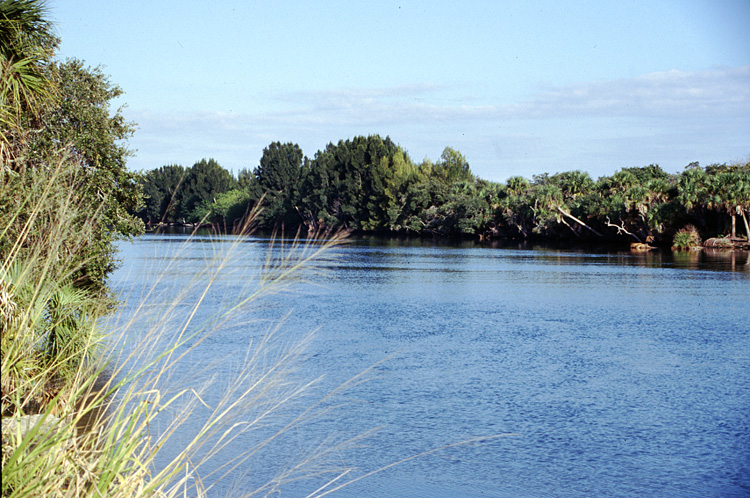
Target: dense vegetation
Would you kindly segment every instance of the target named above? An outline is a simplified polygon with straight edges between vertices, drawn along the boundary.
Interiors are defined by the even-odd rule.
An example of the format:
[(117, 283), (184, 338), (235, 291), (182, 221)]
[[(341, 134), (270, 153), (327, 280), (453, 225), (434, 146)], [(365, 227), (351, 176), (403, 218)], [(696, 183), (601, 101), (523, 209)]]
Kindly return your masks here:
[[(140, 207), (141, 195), (136, 175), (126, 170), (127, 149), (123, 143), (133, 131), (118, 111), (111, 112), (110, 102), (122, 92), (97, 68), (88, 68), (79, 60), (58, 61), (53, 58), (58, 43), (41, 1), (0, 1), (0, 62), (3, 71), (0, 80), (0, 160), (0, 217), (3, 221), (0, 243), (2, 262), (3, 395), (2, 413), (16, 412), (36, 404), (52, 379), (37, 380), (32, 390), (18, 387), (45, 369), (40, 365), (14, 370), (24, 378), (7, 377), (5, 367), (12, 364), (12, 351), (26, 356), (20, 364), (29, 365), (38, 357), (45, 363), (64, 361), (55, 372), (74, 371), (82, 355), (67, 350), (65, 343), (86, 342), (89, 328), (75, 325), (92, 322), (113, 304), (106, 288), (106, 276), (116, 265), (113, 241), (143, 232), (143, 222), (129, 213)], [(37, 309), (39, 316), (30, 322), (28, 311)], [(18, 349), (18, 342), (28, 341), (27, 347)], [(85, 331), (84, 337), (78, 337), (76, 330)]]
[(705, 167), (690, 163), (681, 174), (669, 174), (656, 165), (623, 168), (612, 175), (594, 179), (586, 172), (577, 171), (512, 178), (501, 184), (474, 177), (465, 156), (448, 146), (437, 162), (414, 163), (402, 148), (388, 138), (375, 135), (331, 143), (309, 160), (297, 144), (275, 142), (265, 148), (257, 168), (241, 170), (236, 179), (213, 160), (203, 160), (190, 168), (170, 165), (143, 174), (144, 208), (137, 213), (149, 224), (190, 222), (205, 222), (231, 228), (253, 207), (262, 205), (261, 226), (303, 227), (311, 230), (344, 228), (367, 231), (478, 237), (603, 240), (689, 245), (699, 237), (747, 235), (750, 209), (750, 163), (712, 165)]
[[(0, 0), (0, 233), (0, 323), (2, 358), (2, 496), (35, 496), (76, 495), (82, 488), (93, 494), (105, 495), (112, 478), (124, 485), (135, 464), (132, 453), (107, 448), (107, 457), (97, 459), (85, 435), (77, 435), (76, 427), (102, 403), (102, 397), (91, 396), (93, 385), (98, 376), (102, 334), (95, 321), (112, 309), (114, 302), (106, 285), (106, 276), (116, 266), (114, 240), (143, 233), (143, 222), (130, 213), (140, 207), (141, 197), (137, 176), (126, 169), (128, 151), (123, 142), (132, 132), (132, 127), (109, 103), (122, 92), (97, 68), (91, 68), (76, 59), (61, 61), (54, 58), (58, 43), (43, 2), (36, 0)], [(38, 422), (28, 430), (16, 430), (25, 419)], [(113, 465), (113, 459), (132, 458), (125, 466)], [(83, 478), (83, 467), (98, 478)]]

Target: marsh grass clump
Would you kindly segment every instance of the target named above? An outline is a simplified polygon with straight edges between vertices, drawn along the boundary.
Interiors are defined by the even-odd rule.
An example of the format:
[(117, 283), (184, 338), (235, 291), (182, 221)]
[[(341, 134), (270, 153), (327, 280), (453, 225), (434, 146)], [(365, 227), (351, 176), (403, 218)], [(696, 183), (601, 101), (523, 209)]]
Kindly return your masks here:
[(692, 225), (688, 225), (676, 232), (673, 238), (672, 247), (679, 250), (685, 250), (701, 246), (701, 237), (696, 227)]

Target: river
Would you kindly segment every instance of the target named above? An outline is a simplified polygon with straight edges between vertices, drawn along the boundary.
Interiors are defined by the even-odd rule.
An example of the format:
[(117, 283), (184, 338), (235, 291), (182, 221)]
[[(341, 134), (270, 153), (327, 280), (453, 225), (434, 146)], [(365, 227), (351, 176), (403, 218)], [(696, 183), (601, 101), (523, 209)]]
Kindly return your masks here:
[[(246, 493), (301, 456), (374, 429), (363, 440), (329, 453), (311, 469), (356, 467), (332, 486), (412, 456), (464, 441), (409, 460), (349, 485), (332, 496), (413, 497), (547, 497), (611, 496), (730, 497), (750, 496), (750, 264), (747, 253), (646, 253), (519, 247), (490, 247), (471, 242), (454, 243), (355, 237), (306, 266), (286, 288), (232, 312), (210, 337), (191, 350), (169, 379), (177, 387), (199, 387), (211, 375), (216, 383), (200, 399), (208, 408), (218, 405), (217, 393), (239, 376), (237, 367), (269, 328), (286, 317), (272, 341), (271, 350), (281, 352), (312, 332), (306, 349), (288, 378), (298, 383), (321, 378), (316, 386), (280, 409), (262, 425), (241, 434), (202, 469), (205, 475), (267, 437), (322, 398), (304, 421), (275, 438), (210, 489), (210, 496)], [(119, 246), (123, 264), (112, 277), (111, 284), (124, 301), (117, 323), (138, 314), (127, 333), (137, 336), (171, 309), (171, 323), (182, 324), (197, 300), (204, 297), (189, 330), (217, 323), (216, 317), (252, 291), (264, 263), (289, 250), (290, 241), (269, 248), (269, 238), (171, 234), (146, 236)], [(165, 458), (180, 448), (210, 410), (202, 405), (164, 449)], [(324, 481), (314, 478), (281, 486), (282, 496), (306, 496)], [(329, 399), (323, 396), (361, 373), (357, 381)], [(203, 294), (208, 273), (220, 269), (210, 290)], [(148, 289), (155, 289), (143, 308), (136, 308)]]

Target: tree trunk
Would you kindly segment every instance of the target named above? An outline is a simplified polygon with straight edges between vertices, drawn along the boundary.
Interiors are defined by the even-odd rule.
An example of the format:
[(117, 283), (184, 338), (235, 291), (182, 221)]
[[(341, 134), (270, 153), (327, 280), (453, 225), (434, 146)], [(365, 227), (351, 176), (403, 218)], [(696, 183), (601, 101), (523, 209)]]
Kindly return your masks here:
[(559, 206), (555, 206), (560, 213), (576, 222), (589, 230), (593, 233), (601, 238), (604, 238), (603, 235), (598, 232), (577, 218), (573, 216), (565, 211)]
[(746, 234), (746, 239), (749, 244), (750, 242), (750, 226), (748, 223), (748, 219), (745, 212), (745, 209), (742, 209), (741, 212), (744, 223)]
[(566, 218), (561, 218), (561, 222), (567, 226), (573, 233), (577, 238), (580, 238), (580, 234), (564, 219)]
[(736, 238), (736, 215), (733, 213), (731, 213), (731, 238), (732, 240)]

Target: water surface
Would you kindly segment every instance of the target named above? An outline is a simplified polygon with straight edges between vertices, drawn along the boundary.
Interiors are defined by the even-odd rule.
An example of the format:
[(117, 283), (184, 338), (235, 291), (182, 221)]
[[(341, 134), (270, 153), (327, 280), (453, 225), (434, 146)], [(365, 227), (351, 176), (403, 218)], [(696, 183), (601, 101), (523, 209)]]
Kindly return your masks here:
[[(302, 379), (325, 376), (319, 389), (325, 393), (369, 367), (368, 380), (341, 395), (346, 407), (326, 413), (272, 448), (246, 479), (255, 479), (329, 435), (342, 437), (380, 428), (360, 446), (336, 456), (366, 472), (419, 453), (473, 437), (512, 433), (507, 437), (447, 449), (405, 463), (350, 486), (333, 496), (527, 497), (622, 496), (748, 496), (750, 492), (750, 271), (747, 253), (630, 254), (552, 249), (496, 248), (470, 243), (433, 245), (427, 242), (357, 238), (331, 252), (320, 265), (324, 272), (304, 271), (306, 281), (256, 303), (243, 323), (231, 323), (197, 349), (180, 375), (190, 384), (196, 363), (224, 358), (211, 371), (228, 382), (246, 342), (291, 311), (281, 331), (292, 339), (316, 330), (298, 374)], [(113, 277), (113, 286), (131, 299), (121, 313), (130, 314), (141, 293), (159, 278), (162, 296), (172, 296), (187, 288), (201, 269), (214, 266), (231, 247), (233, 256), (200, 310), (208, 317), (240, 298), (268, 256), (268, 240), (259, 236), (234, 245), (232, 236), (198, 237), (159, 234), (120, 246), (124, 264)], [(304, 496), (316, 487), (297, 483), (284, 488), (283, 496)], [(227, 454), (249, 445), (255, 433), (238, 438)], [(255, 483), (235, 478), (238, 489), (249, 489)]]

